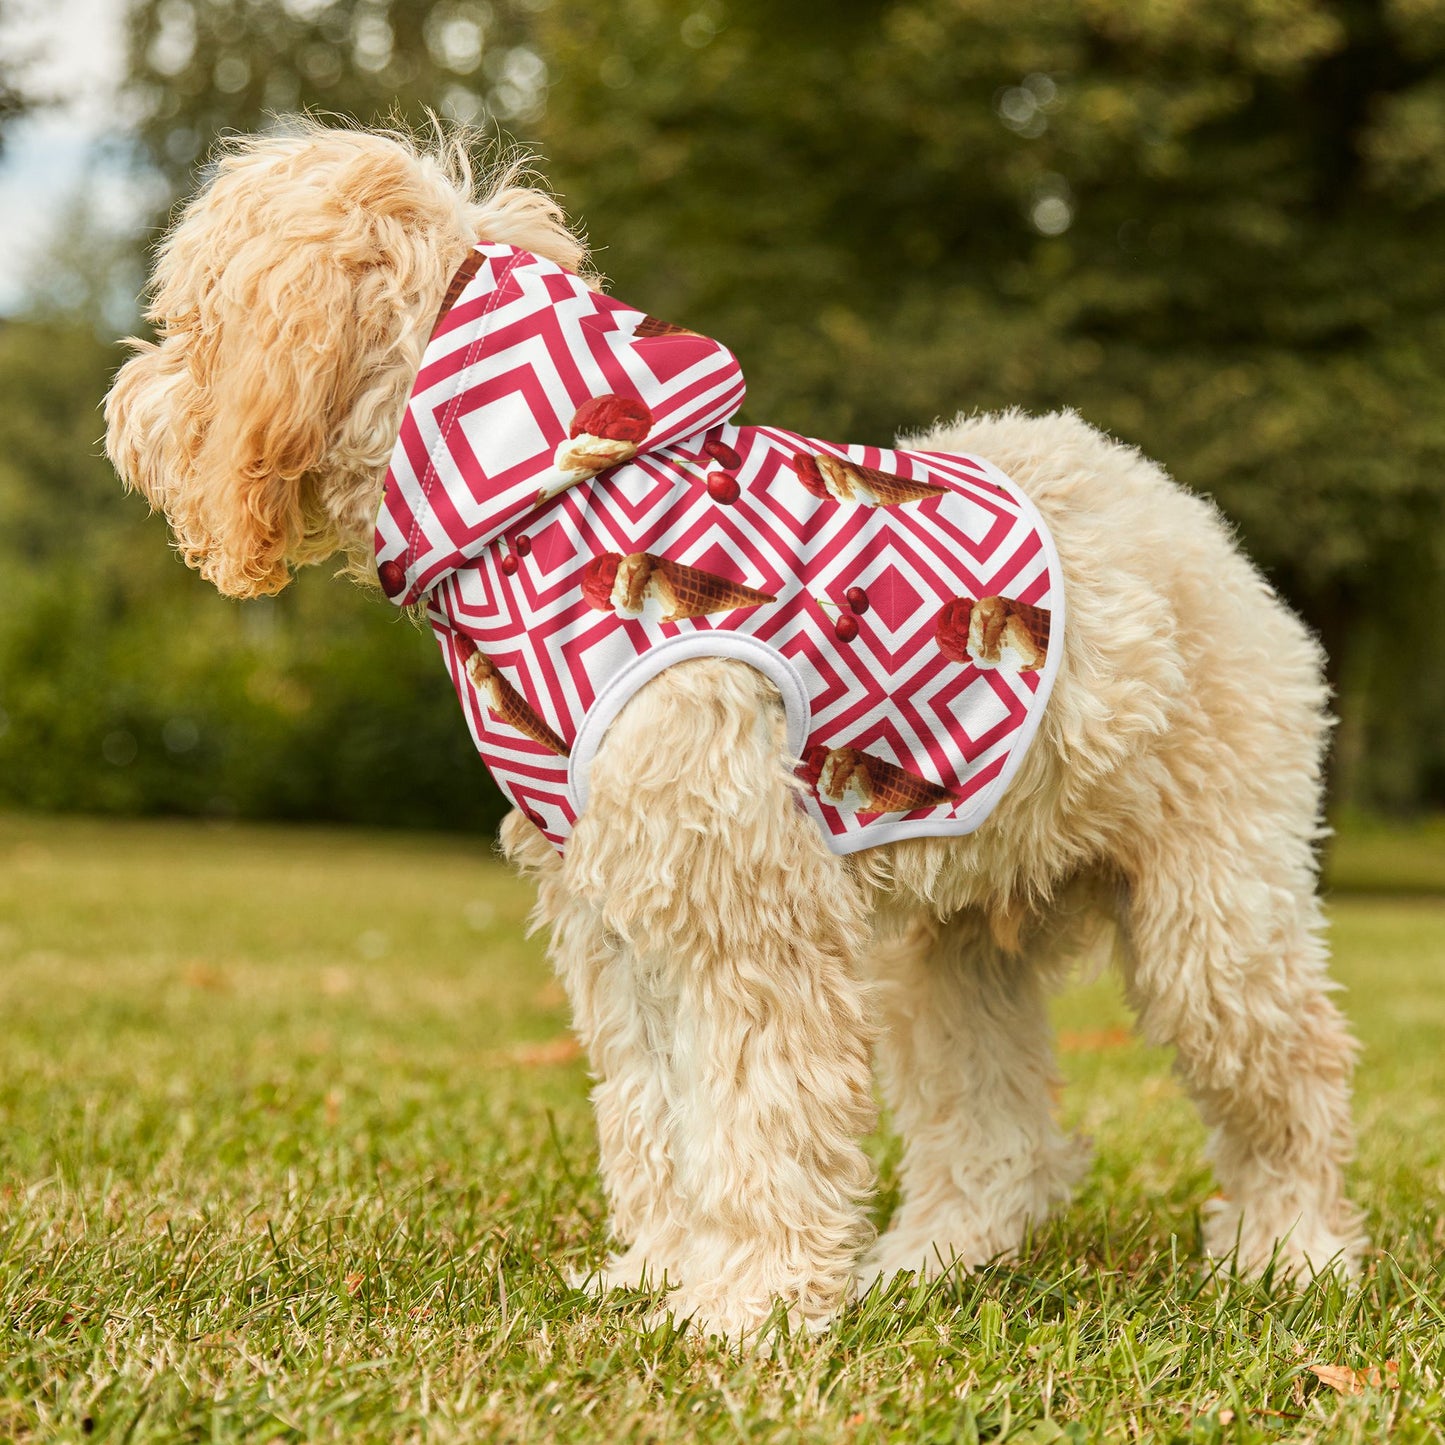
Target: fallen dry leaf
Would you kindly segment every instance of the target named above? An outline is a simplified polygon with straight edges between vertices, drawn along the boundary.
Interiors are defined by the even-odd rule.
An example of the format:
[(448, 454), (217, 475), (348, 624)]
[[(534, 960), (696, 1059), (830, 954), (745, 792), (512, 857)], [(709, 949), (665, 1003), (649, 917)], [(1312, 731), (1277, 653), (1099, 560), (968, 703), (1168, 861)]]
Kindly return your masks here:
[(536, 994), (534, 1000), (535, 1005), (541, 1008), (559, 1008), (565, 1006), (567, 1002), (567, 996), (560, 982), (552, 978)]
[(353, 980), (346, 969), (338, 967), (327, 967), (320, 972), (320, 990), (329, 997), (339, 997), (350, 991), (353, 985)]
[(1323, 1364), (1312, 1364), (1308, 1368), (1323, 1384), (1343, 1395), (1361, 1395), (1367, 1388), (1380, 1388), (1395, 1389), (1399, 1388), (1398, 1373), (1398, 1361), (1386, 1361), (1383, 1372), (1375, 1366), (1365, 1369)]
[(224, 992), (229, 990), (230, 982), (224, 972), (204, 962), (192, 961), (183, 969), (182, 980), (188, 987), (215, 992)]
[(569, 1063), (583, 1056), (581, 1046), (573, 1035), (564, 1035), (544, 1042), (518, 1045), (506, 1051), (503, 1058), (506, 1063), (528, 1067), (548, 1066)]
[(1126, 1047), (1134, 1042), (1134, 1036), (1128, 1028), (1114, 1027), (1105, 1030), (1082, 1032), (1060, 1032), (1057, 1041), (1059, 1049), (1066, 1052), (1105, 1051)]
[(347, 1275), (344, 1282), (347, 1294), (354, 1297), (359, 1291), (366, 1277), (358, 1271)]

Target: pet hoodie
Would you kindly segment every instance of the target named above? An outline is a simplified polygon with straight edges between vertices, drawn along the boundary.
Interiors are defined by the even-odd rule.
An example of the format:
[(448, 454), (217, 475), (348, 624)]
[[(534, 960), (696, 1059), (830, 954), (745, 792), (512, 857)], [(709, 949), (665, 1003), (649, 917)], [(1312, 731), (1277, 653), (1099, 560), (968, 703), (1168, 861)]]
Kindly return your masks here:
[(375, 540), (382, 589), (399, 605), (424, 604), (480, 754), (500, 788), (560, 850), (587, 803), (589, 766), (611, 722), (638, 688), (674, 662), (697, 657), (730, 657), (752, 664), (779, 688), (808, 809), (836, 854), (912, 836), (963, 834), (981, 825), (1013, 776), (1038, 725), (1062, 654), (1063, 601), (1057, 553), (1033, 505), (985, 458), (829, 443), (773, 427), (734, 424), (746, 390), (738, 362), (723, 345), (599, 294), (563, 267), (508, 245), (480, 243), (454, 278), (413, 387), (387, 477)]

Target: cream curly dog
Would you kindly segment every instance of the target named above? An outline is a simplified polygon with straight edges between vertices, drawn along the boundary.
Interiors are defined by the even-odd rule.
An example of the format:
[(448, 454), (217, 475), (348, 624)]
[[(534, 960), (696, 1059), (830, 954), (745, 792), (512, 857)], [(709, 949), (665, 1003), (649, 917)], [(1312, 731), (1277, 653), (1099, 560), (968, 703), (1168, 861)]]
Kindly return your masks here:
[[(589, 803), (562, 858), (518, 812), (503, 827), (506, 854), (536, 876), (553, 955), (594, 1073), (602, 1170), (618, 1252), (595, 1278), (603, 1286), (667, 1279), (670, 1311), (731, 1339), (757, 1331), (780, 1299), (798, 1324), (821, 1328), (863, 1280), (1008, 1256), (1027, 1228), (1069, 1197), (1086, 1155), (1053, 1121), (1047, 993), (1106, 918), (1117, 919), (1126, 986), (1146, 1039), (1175, 1048), (1179, 1072), (1213, 1132), (1212, 1158), (1225, 1198), (1208, 1218), (1206, 1245), (1257, 1273), (1276, 1255), (1289, 1271), (1353, 1270), (1364, 1242), (1341, 1180), (1351, 1148), (1349, 1087), (1354, 1045), (1331, 999), (1315, 880), (1326, 700), (1317, 645), (1237, 550), (1218, 514), (1145, 459), (1066, 413), (1034, 418), (1011, 412), (957, 419), (909, 445), (989, 457), (1034, 501), (1056, 542), (1071, 610), (1062, 664), (1038, 735), (992, 817), (967, 838), (913, 839), (839, 858), (800, 807), (777, 693), (763, 674), (735, 659), (682, 661), (646, 685), (615, 721), (593, 764)], [(395, 136), (302, 126), (288, 134), (233, 142), (159, 249), (149, 313), (159, 340), (137, 343), (107, 399), (108, 451), (122, 477), (166, 514), (185, 560), (231, 597), (277, 592), (298, 566), (338, 555), (374, 586), (373, 525), (402, 413), (448, 282), (477, 239), (513, 244), (575, 270), (586, 258), (552, 201), (511, 174), (478, 188), (455, 142), (429, 152)], [(860, 1143), (874, 1125), (872, 1057), (904, 1144), (901, 1207), (876, 1241), (866, 1213), (873, 1173)]]

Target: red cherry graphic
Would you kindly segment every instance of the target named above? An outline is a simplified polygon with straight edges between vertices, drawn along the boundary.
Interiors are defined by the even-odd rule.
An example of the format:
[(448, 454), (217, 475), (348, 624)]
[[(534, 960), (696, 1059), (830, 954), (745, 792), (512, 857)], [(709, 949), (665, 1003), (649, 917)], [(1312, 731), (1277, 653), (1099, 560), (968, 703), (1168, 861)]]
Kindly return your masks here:
[(384, 591), (388, 597), (395, 597), (404, 590), (406, 579), (404, 567), (397, 560), (389, 560), (380, 564), (378, 570), (379, 580)]
[(704, 455), (717, 462), (720, 466), (729, 470), (735, 470), (741, 466), (741, 457), (733, 447), (719, 439), (709, 439), (704, 442), (701, 449)]
[(707, 477), (707, 489), (711, 497), (720, 504), (730, 505), (737, 501), (741, 493), (741, 488), (735, 476), (725, 471), (714, 471)]
[(512, 545), (513, 551), (520, 557), (527, 557), (532, 552), (532, 541), (527, 535), (517, 536)]
[(514, 575), (518, 570), (520, 564), (519, 559), (515, 554), (510, 552), (503, 555), (499, 563), (501, 571), (508, 576)]
[(845, 594), (845, 599), (849, 608), (856, 614), (863, 614), (868, 611), (870, 604), (867, 592), (863, 588), (854, 586), (848, 589)]
[(856, 617), (850, 613), (841, 613), (834, 622), (835, 636), (841, 641), (846, 643), (854, 640), (858, 636), (860, 628)]

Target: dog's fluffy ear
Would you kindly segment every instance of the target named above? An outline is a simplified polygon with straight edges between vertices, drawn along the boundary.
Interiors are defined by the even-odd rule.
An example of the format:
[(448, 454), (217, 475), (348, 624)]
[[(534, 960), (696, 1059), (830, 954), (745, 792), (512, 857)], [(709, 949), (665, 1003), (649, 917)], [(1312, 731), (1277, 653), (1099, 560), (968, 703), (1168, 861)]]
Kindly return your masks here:
[(439, 164), (392, 137), (318, 128), (231, 143), (210, 185), (187, 208), (159, 251), (149, 317), (157, 326), (158, 343), (136, 343), (107, 400), (107, 450), (123, 478), (166, 513), (185, 561), (229, 596), (248, 597), (279, 591), (290, 578), (290, 566), (328, 556), (366, 531), (369, 518), (346, 515), (383, 471), (432, 316), (449, 276), (472, 242), (465, 198)]
[(525, 185), (521, 159), (479, 185), (467, 158), (467, 137), (438, 131), (430, 152), (406, 136), (331, 128), (300, 120), (289, 133), (236, 139), (223, 148), (213, 180), (187, 207), (159, 250), (148, 317), (157, 326), (157, 343), (136, 342), (106, 401), (107, 450), (123, 479), (166, 513), (184, 559), (229, 596), (248, 597), (278, 591), (289, 581), (291, 567), (347, 550), (365, 573), (378, 493), (406, 401), (448, 280), (477, 239), (510, 242), (571, 267), (583, 265), (586, 251), (549, 195)]
[[(291, 577), (287, 562), (301, 553), (307, 532), (302, 496), (304, 479), (318, 468), (325, 454), (337, 393), (344, 387), (345, 351), (354, 329), (349, 307), (336, 304), (342, 281), (311, 247), (303, 244), (267, 263), (200, 278), (193, 310), (162, 318), (160, 344), (137, 343), (137, 354), (121, 369), (107, 403), (107, 447), (119, 473), (167, 515), (183, 558), (225, 594), (244, 598), (279, 591)], [(190, 280), (171, 270), (170, 287)]]

